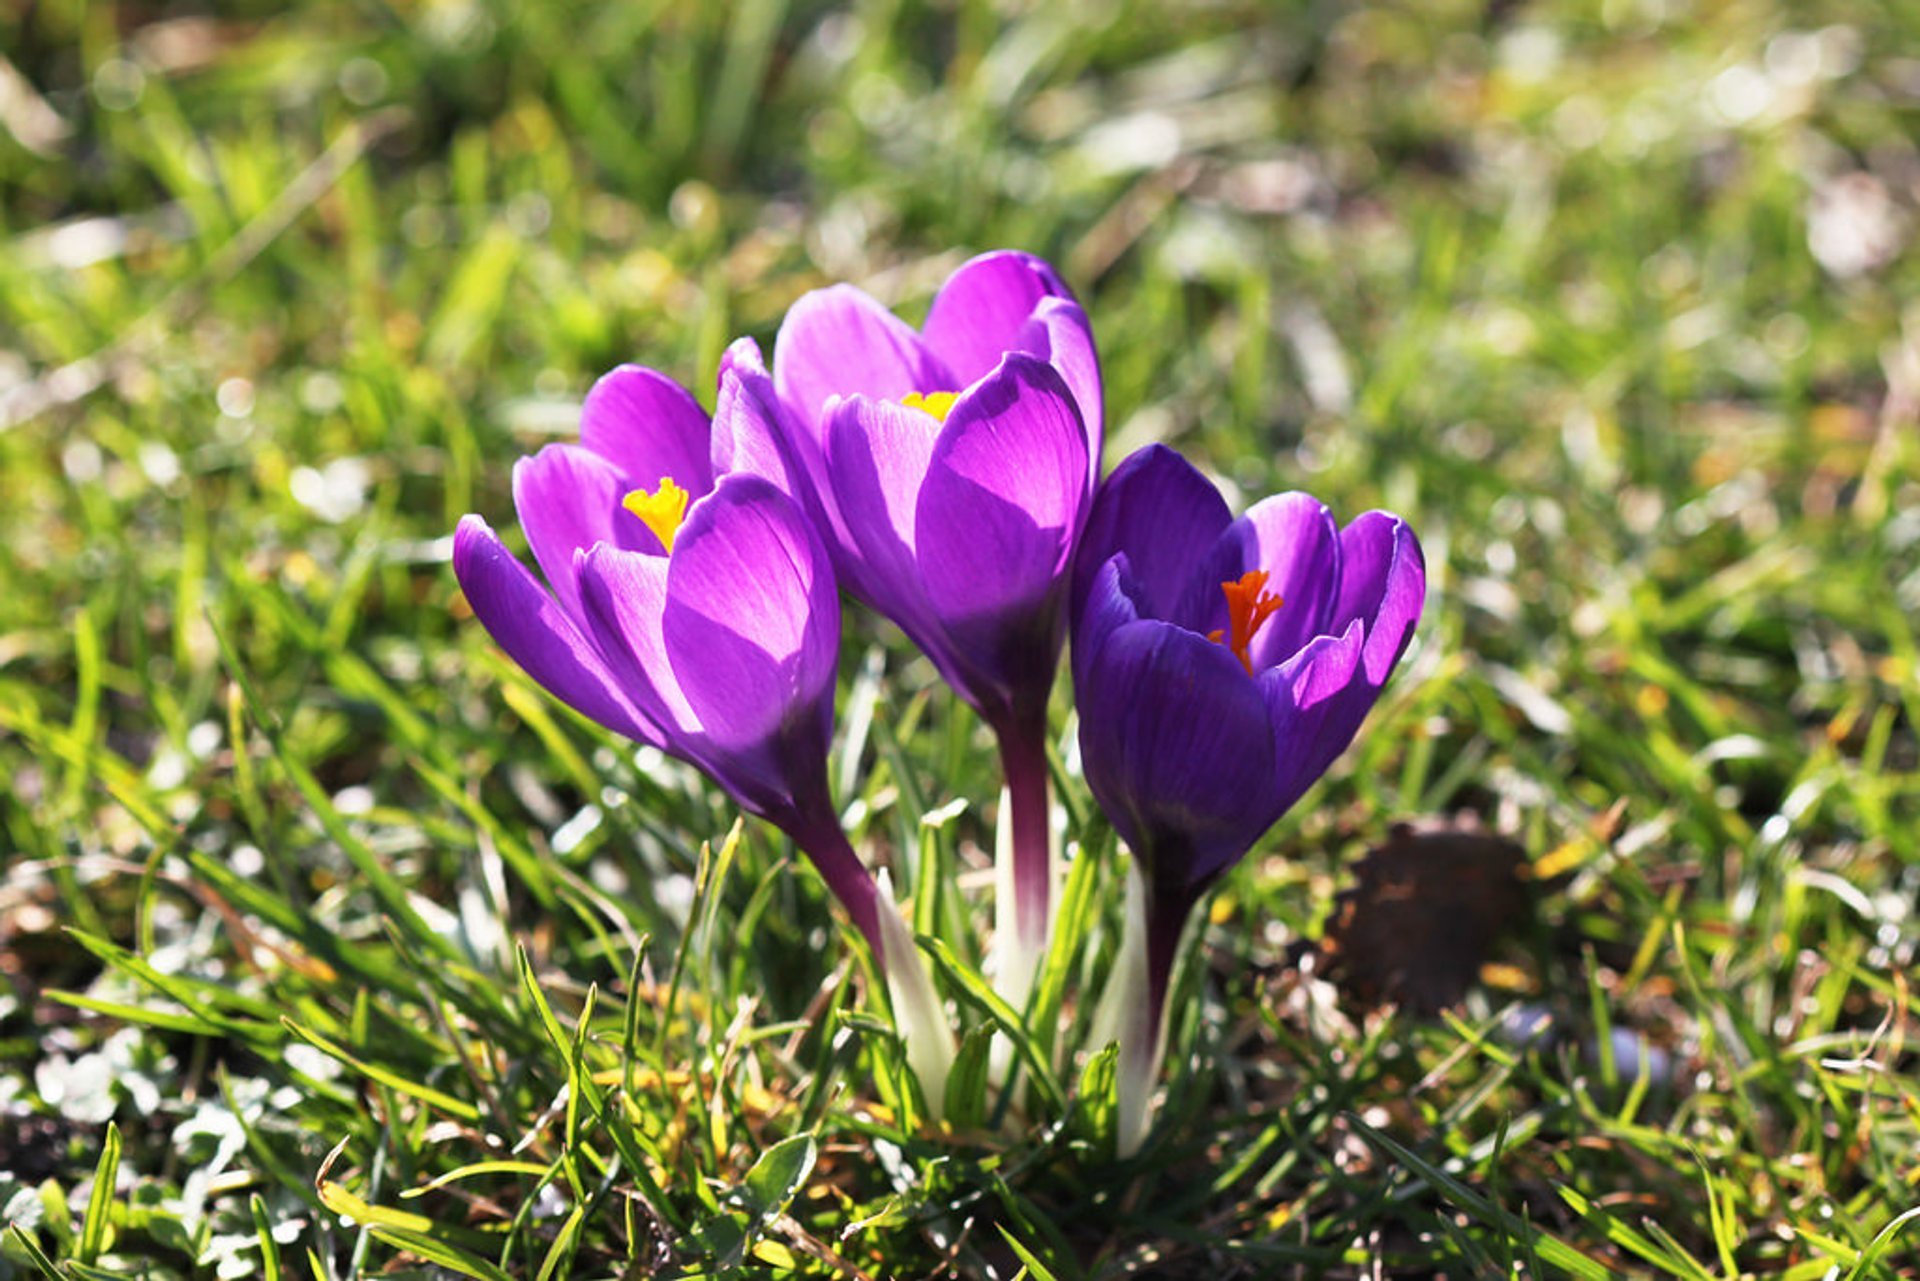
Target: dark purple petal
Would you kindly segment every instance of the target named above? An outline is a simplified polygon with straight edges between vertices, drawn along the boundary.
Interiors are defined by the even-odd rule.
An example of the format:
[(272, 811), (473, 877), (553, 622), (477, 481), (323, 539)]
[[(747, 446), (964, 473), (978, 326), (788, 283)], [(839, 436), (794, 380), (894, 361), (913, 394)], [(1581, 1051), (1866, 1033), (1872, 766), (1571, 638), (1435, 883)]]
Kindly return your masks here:
[(959, 390), (951, 371), (924, 346), (919, 334), (862, 291), (844, 283), (803, 295), (788, 311), (775, 341), (773, 378), (779, 395), (794, 416), (796, 426), (818, 438), (823, 431), (828, 401), (835, 396), (861, 395), (895, 402), (909, 393)]
[(1297, 801), (1351, 741), (1378, 691), (1365, 686), (1361, 662), (1364, 648), (1364, 628), (1356, 619), (1338, 636), (1319, 636), (1282, 665), (1260, 672), (1257, 681), (1272, 720), (1280, 813)]
[(1365, 672), (1367, 681), (1376, 688), (1382, 686), (1410, 640), (1425, 602), (1425, 563), (1417, 538), (1402, 519), (1381, 510), (1363, 513), (1341, 531), (1341, 586), (1332, 613), (1333, 626), (1340, 627), (1349, 619), (1362, 619), (1367, 629)]
[(1086, 664), (1076, 686), (1082, 756), (1089, 787), (1137, 857), (1149, 861), (1154, 884), (1198, 884), (1243, 856), (1279, 814), (1273, 737), (1266, 705), (1258, 688), (1227, 649), (1181, 628), (1145, 619), (1115, 629)]
[(505, 547), (482, 518), (470, 514), (461, 520), (454, 539), (453, 565), (472, 610), (503, 650), (545, 688), (580, 713), (635, 740), (659, 747), (665, 738), (636, 705), (574, 621)]
[(1267, 497), (1254, 505), (1222, 535), (1216, 562), (1200, 589), (1212, 591), (1211, 603), (1220, 609), (1219, 621), (1209, 620), (1207, 630), (1224, 624), (1224, 598), (1218, 586), (1251, 570), (1265, 570), (1269, 576), (1266, 590), (1282, 598), (1282, 607), (1256, 632), (1248, 652), (1256, 672), (1284, 660), (1325, 630), (1340, 582), (1339, 527), (1326, 507), (1308, 494), (1294, 492)]
[(603, 543), (579, 555), (584, 619), (601, 652), (634, 700), (665, 732), (667, 749), (687, 757), (701, 729), (699, 719), (685, 697), (669, 659), (663, 633), (670, 558), (621, 550)]
[(916, 515), (921, 489), (939, 437), (940, 425), (925, 412), (857, 395), (833, 406), (828, 418), (827, 463), (834, 500), (846, 530), (851, 590), (911, 633), (931, 625), (931, 617), (915, 554)]
[(1066, 298), (1044, 299), (1009, 347), (1045, 358), (1061, 373), (1080, 411), (1086, 431), (1091, 479), (1098, 480), (1104, 435), (1103, 387), (1096, 348), (1088, 319), (1078, 304)]
[(1201, 619), (1180, 618), (1182, 601), (1197, 599), (1200, 588), (1209, 586), (1218, 599), (1218, 583), (1196, 582), (1212, 547), (1233, 519), (1225, 503), (1211, 483), (1174, 450), (1156, 443), (1133, 453), (1117, 467), (1101, 487), (1091, 509), (1077, 561), (1075, 601), (1083, 599), (1100, 567), (1117, 552), (1126, 553), (1143, 615), (1183, 623), (1198, 630)]
[(1140, 620), (1141, 616), (1134, 597), (1135, 587), (1127, 554), (1123, 552), (1112, 555), (1100, 569), (1081, 604), (1080, 613), (1072, 631), (1072, 659), (1077, 685), (1081, 673), (1093, 659), (1108, 636), (1126, 624)]
[(1049, 298), (1073, 299), (1071, 291), (1049, 265), (1034, 255), (1004, 249), (976, 256), (955, 270), (933, 300), (922, 331), (926, 345), (942, 359), (958, 381), (953, 390), (972, 384), (992, 370), (1009, 350), (1030, 350), (1016, 341), (1042, 300)]
[(582, 409), (580, 444), (612, 463), (628, 483), (627, 488), (656, 489), (663, 478), (669, 478), (697, 499), (712, 487), (708, 417), (696, 400), (675, 381), (656, 371), (635, 365), (622, 365), (600, 378), (589, 392)]
[(710, 742), (724, 751), (751, 751), (764, 746), (794, 724), (810, 725), (818, 732), (817, 750), (824, 761), (839, 643), (839, 609), (836, 585), (824, 550), (796, 505), (759, 477), (728, 476), (692, 512), (670, 557), (663, 628), (672, 667)]
[(512, 473), (515, 508), (537, 562), (568, 614), (581, 619), (580, 593), (575, 570), (575, 553), (602, 542), (637, 551), (662, 552), (659, 541), (640, 519), (624, 509), (621, 502), (630, 487), (616, 467), (600, 455), (574, 445), (555, 444), (517, 462)]
[[(1054, 619), (1033, 616), (1054, 596), (1087, 506), (1088, 477), (1083, 427), (1071, 395), (1057, 371), (1037, 358), (1015, 353), (1005, 356), (993, 372), (973, 386), (954, 406), (934, 448), (918, 500), (914, 546), (930, 603), (946, 627), (954, 633), (983, 626), (994, 638), (1008, 632), (1033, 642), (1058, 633)], [(997, 641), (983, 634), (981, 644), (991, 646)]]

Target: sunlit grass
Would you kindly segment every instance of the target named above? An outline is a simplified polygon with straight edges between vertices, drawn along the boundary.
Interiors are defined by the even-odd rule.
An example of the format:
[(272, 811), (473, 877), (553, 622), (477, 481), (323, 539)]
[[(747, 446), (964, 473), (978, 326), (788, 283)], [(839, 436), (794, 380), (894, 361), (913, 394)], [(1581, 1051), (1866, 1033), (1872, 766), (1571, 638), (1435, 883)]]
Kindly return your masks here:
[[(0, 1276), (427, 1275), (590, 1277), (726, 1270), (749, 1258), (815, 1275), (1145, 1275), (1914, 1276), (1920, 1076), (1909, 1034), (1920, 884), (1920, 316), (1915, 315), (1912, 17), (1857, 6), (1413, 5), (819, 5), (246, 6), (223, 17), (57, 2), (0, 21), (0, 52), (32, 92), (0, 101), (0, 1220)], [(508, 528), (510, 459), (573, 429), (578, 396), (605, 367), (638, 358), (705, 392), (728, 339), (770, 332), (802, 290), (848, 277), (913, 315), (965, 254), (1005, 244), (1060, 263), (1095, 319), (1109, 392), (1109, 457), (1167, 439), (1244, 497), (1308, 487), (1343, 514), (1390, 505), (1422, 532), (1435, 589), (1421, 635), (1361, 744), (1228, 882), (1184, 978), (1161, 1126), (1137, 1160), (1113, 1163), (1080, 1065), (1061, 1064), (1062, 1124), (983, 1114), (946, 1135), (920, 1128), (854, 946), (794, 853), (682, 767), (590, 729), (531, 687), (466, 614), (446, 562), (454, 520), (473, 509)], [(984, 732), (889, 629), (850, 609), (837, 759), (856, 838), (953, 938), (985, 933), (995, 778)], [(1357, 861), (1396, 818), (1459, 814), (1514, 837), (1537, 867), (1536, 919), (1513, 923), (1490, 979), (1436, 1020), (1364, 1010), (1325, 982), (1312, 947)], [(1086, 965), (1057, 997), (1081, 1021), (1118, 925), (1116, 854), (1062, 751), (1063, 790), (1087, 864)]]

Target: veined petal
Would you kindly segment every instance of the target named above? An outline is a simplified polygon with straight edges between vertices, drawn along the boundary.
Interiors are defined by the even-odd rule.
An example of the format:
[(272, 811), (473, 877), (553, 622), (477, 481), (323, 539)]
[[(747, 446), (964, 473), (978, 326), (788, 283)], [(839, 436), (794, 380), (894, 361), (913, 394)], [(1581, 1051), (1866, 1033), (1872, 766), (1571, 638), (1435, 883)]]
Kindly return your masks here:
[[(1078, 556), (1074, 594), (1076, 614), (1102, 564), (1118, 551), (1127, 555), (1142, 614), (1177, 622), (1204, 633), (1203, 617), (1183, 618), (1182, 603), (1197, 594), (1200, 571), (1217, 539), (1233, 520), (1226, 504), (1212, 484), (1176, 451), (1156, 443), (1133, 453), (1105, 480), (1092, 506)], [(1218, 583), (1213, 583), (1213, 600), (1219, 600)]]
[[(787, 448), (790, 434), (784, 430), (781, 408), (770, 377), (760, 364), (756, 348), (750, 354), (722, 362), (711, 439), (711, 466), (716, 477), (734, 473), (762, 476), (787, 496), (802, 502), (811, 486)], [(751, 339), (741, 339), (729, 351), (744, 345), (751, 347)]]
[(1258, 673), (1257, 682), (1270, 714), (1275, 744), (1276, 782), (1281, 813), (1301, 797), (1351, 742), (1379, 690), (1366, 684), (1362, 663), (1365, 641), (1364, 626), (1356, 619), (1337, 636), (1318, 636), (1282, 665)]
[(670, 478), (696, 499), (712, 488), (713, 473), (709, 458), (709, 421), (696, 399), (675, 381), (652, 369), (630, 364), (620, 366), (597, 380), (582, 406), (580, 444), (611, 462), (630, 488), (655, 488), (662, 478)]
[(1081, 413), (1087, 437), (1091, 480), (1098, 481), (1104, 437), (1104, 410), (1103, 387), (1098, 358), (1089, 321), (1080, 306), (1069, 298), (1052, 298), (1041, 300), (1031, 318), (1015, 337), (1009, 349), (1037, 354), (1048, 361), (1062, 375)]
[[(1274, 744), (1267, 708), (1258, 689), (1228, 650), (1184, 629), (1151, 619), (1114, 629), (1077, 678), (1076, 699), (1081, 715), (1080, 742), (1088, 785), (1137, 857), (1161, 862), (1175, 858), (1185, 863), (1187, 884), (1197, 884), (1242, 857), (1278, 815)], [(1162, 884), (1174, 878), (1176, 869), (1156, 865), (1151, 879)]]
[(601, 652), (636, 702), (664, 730), (668, 749), (688, 757), (703, 727), (680, 686), (668, 657), (662, 622), (666, 606), (669, 558), (622, 550), (603, 543), (579, 555), (584, 619)]
[(659, 540), (643, 522), (622, 508), (622, 497), (631, 488), (616, 466), (598, 454), (571, 444), (552, 444), (514, 464), (513, 491), (516, 510), (536, 561), (567, 612), (577, 619), (583, 618), (574, 555), (601, 542), (637, 551), (662, 552)]
[(1130, 561), (1126, 553), (1120, 552), (1110, 557), (1095, 576), (1081, 607), (1080, 613), (1072, 631), (1072, 659), (1077, 686), (1081, 678), (1081, 673), (1093, 659), (1109, 635), (1124, 625), (1140, 620), (1141, 616), (1135, 597)]
[(1423, 553), (1412, 530), (1401, 518), (1381, 510), (1363, 513), (1341, 531), (1341, 589), (1332, 611), (1333, 626), (1341, 626), (1349, 619), (1362, 619), (1367, 629), (1365, 660), (1366, 680), (1378, 689), (1385, 681), (1409, 642), (1425, 602), (1425, 570)]
[(930, 625), (931, 617), (915, 554), (917, 505), (938, 438), (938, 425), (921, 411), (857, 395), (832, 406), (828, 417), (827, 462), (833, 496), (846, 530), (848, 558), (858, 569), (851, 587), (871, 605), (911, 633)]
[(839, 603), (834, 579), (823, 548), (798, 508), (763, 478), (737, 475), (724, 478), (712, 494), (694, 508), (669, 563), (663, 626), (665, 645), (678, 681), (710, 741), (718, 748), (741, 752), (763, 747), (793, 725), (817, 728), (821, 759), (826, 753), (839, 639)]
[(546, 689), (583, 715), (640, 742), (660, 747), (665, 737), (629, 695), (572, 618), (505, 547), (482, 518), (470, 514), (462, 519), (455, 534), (453, 558), (455, 573), (472, 609), (502, 649)]
[(1019, 251), (1003, 250), (978, 255), (956, 269), (933, 299), (922, 331), (927, 347), (937, 353), (957, 379), (956, 388), (972, 384), (990, 372), (1008, 350), (1034, 350), (1015, 342), (1044, 298), (1073, 299), (1073, 295), (1055, 271), (1039, 257)]
[(775, 341), (773, 377), (779, 395), (793, 414), (796, 426), (818, 437), (823, 428), (829, 399), (861, 394), (869, 398), (896, 401), (912, 392), (953, 391), (958, 385), (945, 365), (927, 349), (917, 332), (859, 289), (843, 284), (807, 293), (789, 309)]
[[(1236, 579), (1247, 570), (1263, 570), (1269, 575), (1265, 590), (1280, 597), (1283, 604), (1254, 635), (1249, 654), (1255, 672), (1285, 660), (1325, 629), (1340, 582), (1339, 527), (1326, 507), (1308, 494), (1293, 491), (1260, 500), (1222, 534), (1213, 569), (1204, 578), (1200, 588), (1211, 591), (1211, 602), (1225, 608), (1218, 584)], [(1205, 631), (1222, 624), (1210, 621)]]
[(970, 388), (954, 406), (933, 450), (918, 500), (914, 547), (930, 603), (950, 632), (984, 623), (995, 633), (1012, 629), (1029, 641), (1042, 639), (1055, 622), (1042, 619), (1037, 638), (1032, 613), (1056, 591), (1084, 517), (1088, 488), (1085, 433), (1072, 397), (1057, 371), (1037, 358), (1017, 353), (1004, 356), (993, 372)]

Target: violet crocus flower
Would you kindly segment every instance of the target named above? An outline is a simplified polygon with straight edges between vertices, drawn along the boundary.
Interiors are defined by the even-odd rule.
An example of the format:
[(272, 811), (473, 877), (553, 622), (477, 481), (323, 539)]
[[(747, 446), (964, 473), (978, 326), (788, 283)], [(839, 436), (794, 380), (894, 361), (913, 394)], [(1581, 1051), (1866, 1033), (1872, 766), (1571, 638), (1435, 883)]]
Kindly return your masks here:
[(1412, 636), (1424, 602), (1425, 570), (1419, 543), (1403, 520), (1386, 512), (1366, 512), (1341, 529), (1322, 503), (1303, 493), (1273, 495), (1235, 519), (1213, 486), (1173, 450), (1153, 445), (1131, 456), (1110, 476), (1093, 506), (1076, 577), (1073, 658), (1082, 757), (1089, 786), (1135, 857), (1129, 928), (1133, 978), (1123, 984), (1120, 965), (1108, 990), (1107, 1024), (1121, 1042), (1121, 1150), (1130, 1152), (1143, 1137), (1151, 1082), (1159, 1061), (1164, 1007), (1181, 934), (1195, 904), (1333, 762), (1352, 739)]
[(598, 381), (583, 406), (580, 444), (553, 444), (515, 465), (515, 509), (548, 585), (543, 587), (477, 515), (463, 517), (454, 539), (455, 572), (476, 615), (506, 652), (559, 699), (600, 724), (697, 765), (747, 809), (787, 832), (814, 865), (869, 943), (885, 977), (910, 1061), (931, 1107), (938, 1112), (954, 1047), (927, 970), (887, 890), (867, 871), (849, 843), (830, 799), (827, 770), (839, 647), (840, 605), (831, 559), (794, 489), (771, 380), (746, 349), (722, 375), (714, 419), (676, 382), (650, 369), (624, 365)]
[(1065, 580), (1099, 466), (1103, 414), (1100, 376), (1088, 320), (1057, 273), (1031, 254), (997, 251), (966, 262), (942, 285), (919, 332), (862, 292), (844, 284), (807, 294), (790, 309), (775, 343), (773, 377), (841, 577), (848, 590), (899, 625), (996, 734), (1009, 789), (1002, 824), (1011, 828), (1012, 918), (1001, 932), (1019, 946), (1002, 952), (1003, 978), (1014, 971), (1016, 1004), (1046, 944), (1053, 876), (1046, 755), (1047, 702), (1063, 636)]

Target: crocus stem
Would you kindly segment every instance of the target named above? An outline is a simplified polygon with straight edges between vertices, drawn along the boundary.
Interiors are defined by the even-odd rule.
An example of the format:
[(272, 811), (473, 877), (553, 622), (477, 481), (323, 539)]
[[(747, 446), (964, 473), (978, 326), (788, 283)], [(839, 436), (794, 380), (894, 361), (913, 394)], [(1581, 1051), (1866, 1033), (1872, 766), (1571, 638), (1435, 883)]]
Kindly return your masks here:
[(867, 941), (884, 975), (892, 959), (889, 955), (881, 923), (882, 904), (876, 882), (849, 843), (838, 820), (828, 808), (819, 813), (799, 812), (781, 818), (778, 823), (794, 840), (847, 911), (853, 923)]
[(1008, 848), (998, 851), (1001, 859), (1010, 859), (1010, 876), (1002, 877), (1002, 884), (1011, 887), (1011, 913), (1001, 915), (1000, 925), (1012, 933), (1012, 946), (1000, 948), (1001, 963), (1018, 971), (1002, 977), (1017, 984), (1023, 996), (1048, 946), (1056, 875), (1044, 714), (1033, 721), (1016, 717), (997, 730), (1006, 787), (1003, 799), (1007, 812), (1003, 819)]
[(781, 824), (809, 858), (868, 942), (884, 982), (909, 1065), (918, 1080), (931, 1115), (937, 1119), (944, 1105), (945, 1084), (956, 1053), (954, 1038), (924, 958), (902, 918), (884, 873), (877, 881), (861, 861), (830, 808), (822, 802), (785, 816)]
[(1172, 900), (1151, 893), (1137, 858), (1129, 872), (1121, 943), (1091, 1028), (1093, 1048), (1117, 1041), (1116, 1155), (1123, 1159), (1137, 1153), (1151, 1126), (1153, 1094), (1165, 1048), (1166, 1026), (1165, 1012), (1172, 974), (1190, 905), (1184, 898)]

